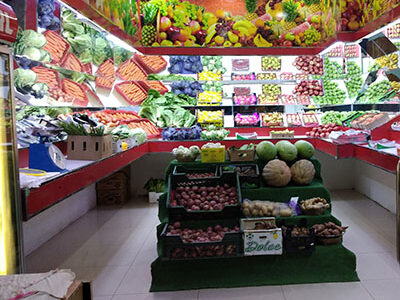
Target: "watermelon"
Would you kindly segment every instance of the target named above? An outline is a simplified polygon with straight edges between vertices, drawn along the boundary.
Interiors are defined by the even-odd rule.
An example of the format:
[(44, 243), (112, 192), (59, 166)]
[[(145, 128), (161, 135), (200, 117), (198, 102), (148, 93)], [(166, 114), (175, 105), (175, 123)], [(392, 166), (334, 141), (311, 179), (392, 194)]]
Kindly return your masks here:
[(269, 161), (275, 158), (277, 154), (277, 150), (275, 146), (272, 142), (266, 141), (261, 141), (256, 147), (256, 152), (259, 158), (263, 160), (264, 161)]
[(310, 158), (314, 155), (314, 148), (312, 144), (307, 141), (303, 140), (300, 140), (295, 143), (295, 147), (297, 148), (298, 156), (301, 158), (309, 159)]
[(289, 162), (295, 160), (297, 157), (297, 149), (293, 144), (288, 141), (284, 140), (283, 140), (276, 143), (277, 153), (278, 151), (278, 156), (283, 160), (287, 162)]

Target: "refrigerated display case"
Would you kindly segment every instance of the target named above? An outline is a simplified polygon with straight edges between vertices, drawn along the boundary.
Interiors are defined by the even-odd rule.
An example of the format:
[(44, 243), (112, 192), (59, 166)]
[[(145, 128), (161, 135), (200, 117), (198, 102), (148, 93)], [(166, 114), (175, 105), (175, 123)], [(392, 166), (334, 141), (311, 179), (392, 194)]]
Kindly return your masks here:
[(23, 268), (22, 259), (23, 254), (21, 242), (21, 223), (19, 217), (20, 216), (19, 181), (17, 170), (18, 162), (16, 141), (14, 96), (13, 71), (13, 59), (11, 49), (4, 44), (9, 45), (13, 43), (17, 34), (18, 26), (16, 17), (12, 9), (4, 3), (0, 2), (0, 44), (4, 45), (0, 47), (0, 275), (17, 273), (21, 272)]

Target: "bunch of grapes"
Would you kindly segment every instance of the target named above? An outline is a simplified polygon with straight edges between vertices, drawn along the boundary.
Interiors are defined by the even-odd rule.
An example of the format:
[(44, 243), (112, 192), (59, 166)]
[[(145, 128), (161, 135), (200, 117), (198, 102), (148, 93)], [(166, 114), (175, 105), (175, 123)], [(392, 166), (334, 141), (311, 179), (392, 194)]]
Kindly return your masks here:
[(281, 0), (270, 0), (269, 3), (268, 3), (271, 9), (274, 9), (276, 3), (277, 4), (281, 2), (283, 1)]
[(304, 41), (307, 46), (310, 46), (314, 44), (314, 43), (318, 43), (321, 39), (321, 33), (313, 27), (311, 27), (305, 31), (304, 34), (305, 41)]
[(225, 20), (222, 22), (217, 24), (215, 28), (217, 33), (217, 35), (219, 35), (223, 37), (226, 37), (228, 32), (231, 31), (234, 24), (234, 22), (233, 21), (229, 21)]

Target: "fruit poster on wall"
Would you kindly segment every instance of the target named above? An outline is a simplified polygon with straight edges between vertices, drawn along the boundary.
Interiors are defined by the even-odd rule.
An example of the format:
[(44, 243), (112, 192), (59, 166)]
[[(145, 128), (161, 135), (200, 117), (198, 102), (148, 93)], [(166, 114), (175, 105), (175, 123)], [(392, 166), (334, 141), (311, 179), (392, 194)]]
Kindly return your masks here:
[(244, 0), (231, 1), (221, 0), (193, 0), (189, 1), (169, 0), (152, 0), (148, 1), (140, 1), (140, 11), (142, 23), (142, 35), (141, 42), (142, 46), (213, 47), (307, 47), (316, 46), (335, 34), (340, 20), (340, 8), (338, 0), (321, 1), (317, 0)]
[(138, 13), (136, 0), (86, 0), (90, 5), (93, 8), (99, 12), (105, 17), (124, 31), (131, 36), (137, 37), (138, 33), (138, 26), (139, 22), (138, 17)]

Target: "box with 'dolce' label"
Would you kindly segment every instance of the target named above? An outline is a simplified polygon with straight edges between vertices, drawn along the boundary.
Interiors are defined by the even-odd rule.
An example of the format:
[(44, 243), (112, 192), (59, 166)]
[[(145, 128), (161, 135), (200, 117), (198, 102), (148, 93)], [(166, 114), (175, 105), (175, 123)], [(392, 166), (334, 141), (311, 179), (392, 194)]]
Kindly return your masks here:
[(277, 228), (275, 224), (275, 218), (253, 218), (249, 219), (241, 219), (240, 223), (242, 232), (243, 230), (244, 254), (245, 256), (266, 255), (282, 255), (283, 250), (282, 237), (282, 233), (281, 228)]

